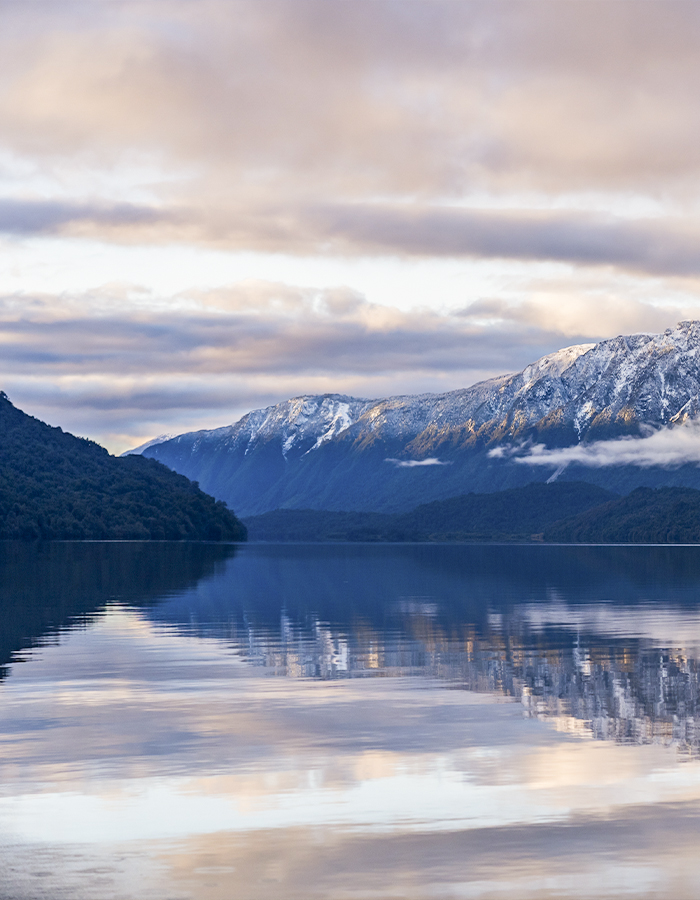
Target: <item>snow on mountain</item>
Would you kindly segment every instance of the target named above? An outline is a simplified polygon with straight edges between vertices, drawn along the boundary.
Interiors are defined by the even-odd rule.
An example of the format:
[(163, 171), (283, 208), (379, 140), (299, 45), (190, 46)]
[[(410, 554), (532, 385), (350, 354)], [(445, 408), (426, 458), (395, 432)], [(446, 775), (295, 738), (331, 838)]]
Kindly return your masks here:
[[(215, 429), (186, 433), (164, 442), (156, 441), (147, 446), (150, 450), (160, 443), (166, 443), (180, 449), (196, 452), (210, 445), (215, 445), (230, 451), (241, 451), (245, 457), (258, 446), (274, 441), (278, 444), (282, 458), (296, 457), (316, 449), (356, 422), (373, 401), (365, 400), (334, 394), (298, 396), (279, 404), (250, 412), (234, 424)], [(141, 452), (143, 448), (136, 448), (132, 453)]]
[[(680, 425), (700, 418), (700, 322), (686, 321), (660, 334), (639, 334), (565, 348), (541, 358), (518, 373), (500, 376), (464, 389), (438, 394), (410, 395), (371, 400), (332, 394), (296, 397), (271, 407), (250, 412), (235, 424), (213, 430), (184, 434), (134, 450), (152, 456), (201, 483), (204, 489), (230, 502), (244, 515), (282, 506), (329, 508), (388, 508), (399, 502), (396, 485), (421, 484), (421, 500), (474, 490), (495, 490), (513, 483), (515, 468), (523, 480), (525, 467), (485, 461), (492, 448), (534, 441), (550, 446), (572, 446), (580, 442), (639, 434), (643, 428)], [(450, 466), (398, 466), (401, 461), (450, 462)]]
[(134, 448), (124, 452), (120, 456), (137, 455), (143, 455), (144, 451), (157, 444), (161, 444), (175, 437), (175, 435), (167, 433), (163, 433), (155, 438), (149, 440)]

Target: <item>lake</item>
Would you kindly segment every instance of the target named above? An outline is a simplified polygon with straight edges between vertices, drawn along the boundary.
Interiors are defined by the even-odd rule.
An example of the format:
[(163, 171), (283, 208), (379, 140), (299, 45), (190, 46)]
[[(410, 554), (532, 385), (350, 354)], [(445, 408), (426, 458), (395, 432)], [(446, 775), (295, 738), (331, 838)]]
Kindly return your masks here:
[(700, 547), (563, 547), (538, 545), (246, 545), (114, 543), (0, 544), (0, 900), (420, 900), (470, 898), (696, 898), (700, 835)]

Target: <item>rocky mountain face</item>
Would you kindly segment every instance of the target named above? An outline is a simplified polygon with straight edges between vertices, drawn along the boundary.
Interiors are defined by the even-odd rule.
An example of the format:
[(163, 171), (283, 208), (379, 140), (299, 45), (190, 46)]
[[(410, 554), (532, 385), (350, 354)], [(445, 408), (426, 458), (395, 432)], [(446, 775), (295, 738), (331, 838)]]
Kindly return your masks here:
[[(527, 366), (522, 372), (502, 376), (453, 392), (367, 400), (332, 394), (300, 397), (250, 413), (231, 426), (177, 436), (137, 450), (200, 482), (202, 489), (227, 502), (243, 517), (278, 508), (301, 508), (396, 511), (412, 508), (420, 503), (474, 491), (493, 491), (551, 477), (553, 468), (531, 466), (491, 455), (493, 449), (532, 443), (561, 447), (643, 433), (644, 429), (681, 425), (700, 417), (700, 322), (688, 321), (660, 334), (637, 334), (559, 350)], [(683, 484), (700, 488), (700, 471), (697, 467), (589, 469), (573, 464), (560, 477), (588, 481), (622, 492), (640, 485)]]

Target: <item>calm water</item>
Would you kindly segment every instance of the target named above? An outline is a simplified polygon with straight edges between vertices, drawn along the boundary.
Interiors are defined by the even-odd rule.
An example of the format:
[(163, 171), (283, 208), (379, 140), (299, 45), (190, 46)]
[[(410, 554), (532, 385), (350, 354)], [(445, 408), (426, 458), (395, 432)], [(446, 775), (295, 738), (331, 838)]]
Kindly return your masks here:
[(0, 545), (0, 888), (1, 900), (186, 900), (427, 900), (431, 898), (696, 898), (700, 817), (700, 548), (496, 546), (247, 546), (115, 544)]

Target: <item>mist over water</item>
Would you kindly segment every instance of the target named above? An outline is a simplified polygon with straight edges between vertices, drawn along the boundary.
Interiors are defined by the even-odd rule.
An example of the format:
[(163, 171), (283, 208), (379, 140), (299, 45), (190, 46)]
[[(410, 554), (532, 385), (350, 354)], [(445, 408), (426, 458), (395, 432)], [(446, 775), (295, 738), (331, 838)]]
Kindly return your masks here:
[(0, 696), (0, 898), (212, 898), (643, 897), (692, 897), (700, 819), (700, 727), (696, 733), (700, 647), (700, 548), (455, 545), (249, 545), (133, 544), (0, 545), (0, 631), (6, 668)]

